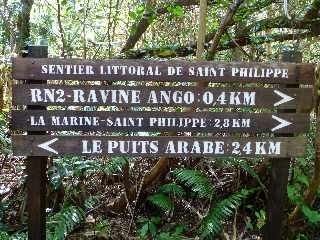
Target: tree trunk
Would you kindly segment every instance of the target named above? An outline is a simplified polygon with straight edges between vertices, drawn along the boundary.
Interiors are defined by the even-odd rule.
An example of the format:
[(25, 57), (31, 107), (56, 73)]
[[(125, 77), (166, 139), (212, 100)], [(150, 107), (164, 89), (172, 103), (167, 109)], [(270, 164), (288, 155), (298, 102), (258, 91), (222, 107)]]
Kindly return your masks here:
[(18, 16), (17, 23), (17, 32), (18, 30), (17, 37), (15, 51), (20, 56), (24, 53), (21, 51), (25, 50), (27, 45), (30, 40), (30, 15), (33, 3), (33, 0), (21, 0), (21, 10)]

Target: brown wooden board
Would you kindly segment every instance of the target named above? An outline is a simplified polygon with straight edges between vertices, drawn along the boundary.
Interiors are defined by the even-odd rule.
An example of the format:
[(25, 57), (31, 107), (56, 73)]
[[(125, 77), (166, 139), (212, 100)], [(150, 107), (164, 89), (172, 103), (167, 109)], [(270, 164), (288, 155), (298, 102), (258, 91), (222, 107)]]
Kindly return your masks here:
[(184, 106), (188, 107), (192, 106), (197, 107), (213, 107), (234, 108), (245, 107), (278, 108), (308, 110), (312, 109), (313, 99), (313, 89), (309, 88), (295, 89), (263, 88), (209, 88), (201, 89), (193, 87), (137, 87), (115, 86), (83, 86), (43, 85), (39, 84), (35, 85), (28, 85), (22, 84), (13, 86), (13, 105), (24, 105), (29, 104), (47, 106), (51, 105), (82, 106), (148, 106), (152, 107), (165, 106), (170, 106), (177, 107)]
[(294, 132), (299, 133), (308, 131), (309, 125), (309, 118), (308, 114), (287, 114), (265, 113), (252, 113), (238, 112), (234, 113), (218, 112), (194, 112), (190, 113), (184, 112), (157, 112), (149, 111), (145, 112), (95, 111), (12, 111), (12, 130), (45, 131), (104, 131), (111, 132), (154, 131), (199, 132), (224, 132), (233, 133), (237, 132), (254, 133), (270, 132), (275, 133), (289, 133)]
[(272, 157), (285, 157), (304, 156), (305, 152), (306, 138), (240, 138), (242, 139), (219, 137), (220, 138), (208, 137), (152, 137), (100, 136), (40, 136), (13, 135), (13, 152), (15, 156), (34, 155), (34, 156), (69, 155), (78, 155), (95, 156), (95, 155), (136, 157), (137, 156), (148, 156), (152, 157), (159, 156), (180, 156), (178, 157), (193, 156), (222, 157), (230, 156), (247, 157), (261, 157), (265, 156)]
[(250, 62), (246, 63), (215, 62), (203, 61), (190, 62), (181, 60), (165, 61), (135, 60), (107, 60), (101, 61), (51, 58), (45, 59), (37, 59), (13, 58), (13, 78), (22, 80), (26, 79), (51, 80), (89, 80), (94, 81), (101, 80), (112, 81), (116, 80), (126, 81), (130, 80), (137, 81), (195, 81), (204, 80), (214, 82), (237, 82), (248, 83), (252, 82), (265, 83), (287, 83), (314, 84), (314, 64), (275, 63), (271, 64)]

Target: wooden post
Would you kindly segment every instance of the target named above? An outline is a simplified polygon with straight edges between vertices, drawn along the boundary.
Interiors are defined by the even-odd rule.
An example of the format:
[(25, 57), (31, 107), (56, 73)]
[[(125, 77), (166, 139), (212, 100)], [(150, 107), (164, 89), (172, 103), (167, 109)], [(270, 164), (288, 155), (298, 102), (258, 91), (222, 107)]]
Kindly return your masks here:
[[(287, 226), (287, 217), (285, 212), (288, 200), (287, 192), (288, 178), (289, 174), (290, 158), (273, 158), (271, 161), (272, 165), (269, 188), (268, 196), (267, 211), (267, 221), (265, 229), (264, 240), (277, 240), (286, 239), (286, 232), (288, 231), (283, 231), (285, 226)], [(301, 52), (293, 51), (284, 51), (282, 55), (282, 62), (302, 62), (302, 56)], [(277, 111), (280, 113), (294, 113), (297, 111), (294, 109), (282, 109)], [(286, 84), (284, 85), (279, 87), (294, 88), (299, 88), (299, 84)], [(275, 137), (290, 137), (295, 136), (292, 134), (275, 134)]]
[[(45, 204), (46, 188), (46, 170), (47, 162), (48, 158), (43, 156), (34, 156), (26, 158), (27, 186), (27, 200), (28, 222), (28, 240), (46, 240), (46, 208)], [(44, 58), (48, 57), (48, 50), (47, 46), (28, 46), (28, 53), (27, 57), (40, 58)], [(46, 110), (46, 107), (40, 106), (36, 106), (28, 105), (26, 110)], [(44, 135), (47, 133), (44, 131), (40, 131), (36, 132), (27, 132), (28, 135)], [(25, 84), (32, 84), (39, 83), (39, 81), (27, 80)], [(44, 79), (41, 83), (47, 83)]]

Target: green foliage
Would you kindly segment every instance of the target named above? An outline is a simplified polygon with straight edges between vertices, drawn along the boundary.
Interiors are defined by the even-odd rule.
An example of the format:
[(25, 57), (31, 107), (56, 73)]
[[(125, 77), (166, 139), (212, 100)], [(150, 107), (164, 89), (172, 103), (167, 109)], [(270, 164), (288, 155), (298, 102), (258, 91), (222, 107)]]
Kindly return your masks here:
[(9, 233), (4, 232), (0, 232), (0, 240), (27, 240), (28, 238), (26, 233), (16, 233), (12, 235), (7, 234)]
[(121, 171), (122, 167), (127, 161), (127, 159), (120, 157), (111, 158), (105, 163), (101, 161), (97, 161), (96, 159), (86, 159), (82, 157), (76, 156), (68, 156), (54, 159), (54, 164), (48, 171), (48, 175), (51, 183), (54, 189), (58, 189), (62, 183), (63, 179), (67, 177), (78, 177), (82, 175), (82, 174), (86, 174), (102, 172), (106, 174), (110, 174)]
[(263, 182), (262, 182), (260, 178), (253, 168), (248, 164), (248, 160), (241, 159), (239, 160), (233, 159), (233, 161), (249, 174), (258, 181), (259, 185), (263, 188), (261, 189), (266, 189), (266, 187)]
[(174, 206), (170, 198), (164, 194), (160, 193), (159, 194), (155, 194), (148, 197), (147, 200), (151, 202), (153, 204), (158, 207), (165, 212), (168, 212), (172, 210)]
[(311, 224), (318, 224), (316, 223), (320, 222), (320, 211), (316, 211), (311, 209), (307, 206), (306, 205), (302, 205), (302, 211), (305, 216)]
[(168, 184), (162, 185), (159, 190), (159, 191), (163, 193), (172, 195), (174, 197), (184, 197), (186, 194), (185, 190), (179, 185), (176, 183), (170, 183)]
[(295, 240), (309, 240), (309, 239), (305, 234), (299, 233), (296, 238)]
[(260, 229), (265, 225), (266, 221), (266, 213), (264, 209), (260, 209), (260, 211), (256, 211), (255, 213), (256, 219), (257, 217), (257, 221), (256, 225), (258, 229)]
[(159, 240), (180, 240), (185, 239), (185, 240), (189, 239), (182, 236), (186, 229), (186, 227), (182, 225), (178, 225), (173, 228), (172, 231), (168, 232), (163, 232), (159, 233), (159, 234), (156, 239)]
[(109, 174), (115, 173), (116, 172), (121, 171), (122, 168), (127, 162), (129, 160), (123, 157), (113, 157), (115, 158), (111, 158), (105, 165), (104, 164), (102, 170), (103, 168), (104, 173)]
[(148, 237), (149, 233), (152, 237), (155, 237), (157, 233), (157, 226), (160, 222), (161, 221), (160, 217), (155, 217), (155, 216), (148, 219), (141, 217), (138, 220), (139, 223), (143, 225), (141, 227), (138, 231), (139, 235), (141, 238), (142, 239), (148, 239)]
[(199, 231), (203, 237), (210, 236), (214, 235), (221, 232), (222, 228), (223, 221), (225, 220), (233, 214), (234, 214), (234, 210), (235, 210), (240, 206), (242, 201), (248, 197), (254, 190), (250, 190), (242, 189), (241, 191), (232, 195), (227, 198), (226, 198), (215, 204), (215, 206), (209, 210), (208, 214), (206, 216), (203, 220)]
[(9, 154), (12, 152), (11, 149), (11, 141), (9, 137), (6, 133), (7, 126), (6, 125), (6, 113), (2, 112), (0, 112), (0, 154), (8, 155)]
[(184, 15), (184, 9), (179, 5), (169, 5), (167, 8), (168, 12), (177, 17), (180, 17)]
[(145, 9), (145, 5), (143, 2), (142, 4), (138, 5), (133, 11), (129, 12), (129, 17), (134, 20), (136, 20), (140, 19), (143, 15)]
[(97, 232), (97, 236), (104, 239), (108, 239), (110, 235), (111, 231), (111, 227), (108, 221), (107, 220), (103, 220), (99, 222), (95, 225), (95, 231)]
[(213, 196), (214, 192), (212, 184), (210, 180), (204, 174), (197, 170), (182, 169), (178, 169), (173, 171), (173, 175), (180, 181), (184, 183), (187, 186), (191, 188), (194, 192), (198, 193), (200, 197), (206, 198), (210, 198)]
[(179, 198), (183, 197), (187, 194), (186, 193), (183, 188), (179, 185), (175, 183), (171, 183), (163, 185), (159, 188), (159, 193), (152, 195), (147, 198), (148, 201), (159, 208), (164, 212), (169, 212), (173, 210), (174, 208), (174, 203), (172, 199), (177, 197)]
[(67, 234), (73, 231), (80, 223), (84, 221), (85, 217), (85, 213), (84, 212), (81, 208), (74, 206), (69, 206), (64, 208), (59, 212), (49, 217), (47, 224), (47, 239), (50, 240), (64, 240)]
[(142, 240), (148, 239), (152, 239), (150, 237), (155, 240), (180, 240), (184, 239), (187, 240), (191, 240), (191, 239), (183, 237), (182, 234), (188, 229), (183, 225), (177, 225), (175, 224), (171, 227), (165, 231), (161, 231), (160, 227), (161, 223), (162, 225), (161, 218), (157, 216), (153, 216), (149, 219), (141, 217), (138, 219), (138, 223), (142, 224), (141, 225), (140, 229), (138, 231), (139, 235)]

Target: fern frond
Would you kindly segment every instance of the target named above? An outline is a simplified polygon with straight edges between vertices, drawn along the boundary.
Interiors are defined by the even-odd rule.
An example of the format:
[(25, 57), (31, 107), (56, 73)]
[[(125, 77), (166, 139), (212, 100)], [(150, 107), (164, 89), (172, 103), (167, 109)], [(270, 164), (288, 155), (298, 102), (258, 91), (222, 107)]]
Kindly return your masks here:
[(262, 188), (262, 189), (266, 190), (266, 187), (261, 180), (259, 176), (255, 171), (245, 160), (241, 159), (242, 160), (238, 161), (239, 166), (252, 176), (252, 177), (256, 179)]
[(91, 196), (85, 200), (84, 205), (86, 209), (86, 211), (90, 209), (93, 209), (94, 207), (98, 202), (98, 198), (95, 196)]
[(107, 174), (111, 174), (117, 172), (117, 171), (121, 171), (122, 167), (127, 163), (127, 160), (125, 158), (121, 157), (114, 157), (116, 158), (111, 158), (103, 167), (103, 171)]
[(222, 228), (222, 224), (224, 220), (231, 216), (234, 212), (241, 204), (242, 201), (248, 197), (251, 193), (255, 191), (255, 189), (251, 190), (242, 189), (242, 190), (217, 203), (215, 207), (211, 208), (206, 216), (203, 220), (201, 225), (200, 230), (202, 236), (205, 237), (209, 235), (213, 235), (221, 232)]
[(85, 219), (85, 214), (83, 210), (82, 209), (75, 206), (71, 206), (63, 209), (59, 212), (49, 218), (49, 220), (47, 224), (47, 239), (52, 240), (64, 240), (68, 233), (72, 232), (75, 228), (77, 226)]
[(171, 194), (176, 197), (183, 197), (187, 194), (186, 193), (183, 188), (179, 185), (175, 183), (168, 183), (170, 184), (165, 184), (161, 186), (159, 190), (160, 190), (160, 192), (168, 194)]
[(158, 207), (165, 212), (170, 211), (173, 209), (173, 204), (169, 197), (161, 193), (157, 194), (155, 194), (148, 197), (147, 200), (151, 202), (153, 204)]
[(191, 188), (194, 192), (198, 193), (200, 197), (208, 198), (212, 197), (214, 193), (213, 186), (210, 180), (204, 174), (199, 171), (195, 170), (183, 169), (178, 169), (173, 171), (173, 175), (180, 181)]

